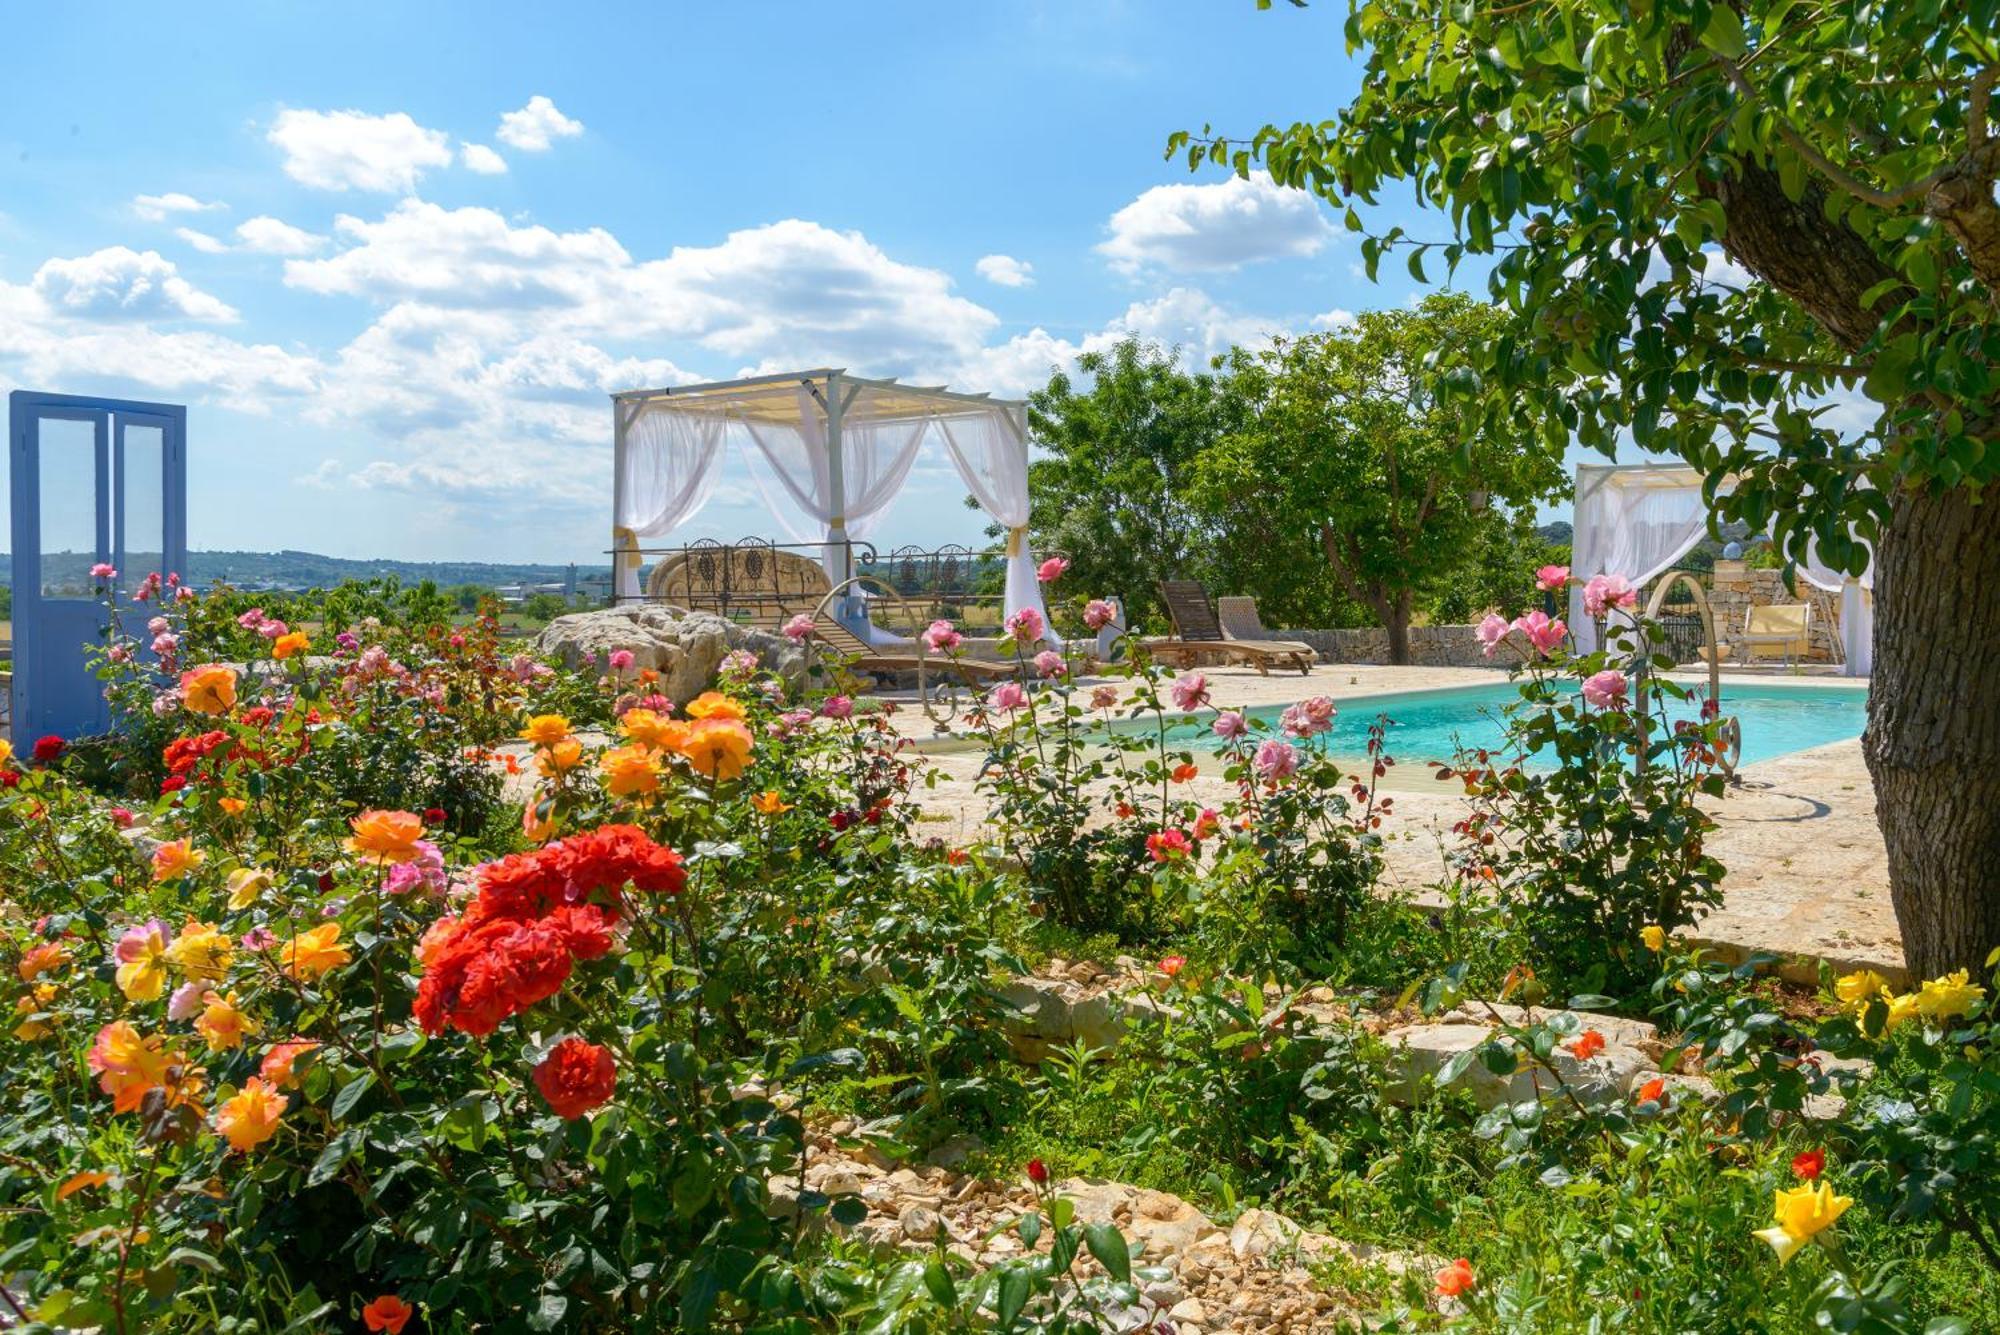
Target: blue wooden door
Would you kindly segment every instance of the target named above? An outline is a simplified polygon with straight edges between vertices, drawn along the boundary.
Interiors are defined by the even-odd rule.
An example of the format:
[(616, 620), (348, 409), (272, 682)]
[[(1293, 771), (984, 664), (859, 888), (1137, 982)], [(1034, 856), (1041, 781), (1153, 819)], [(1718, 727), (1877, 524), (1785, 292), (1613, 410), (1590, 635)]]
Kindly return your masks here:
[[(184, 407), (15, 391), (10, 397), (10, 419), (14, 610), (13, 737), (21, 744), (49, 734), (73, 737), (103, 730), (110, 722), (100, 683), (89, 670), (84, 651), (103, 637), (107, 591), (131, 610), (130, 593), (153, 571), (185, 570)], [(92, 573), (93, 566), (114, 566), (118, 575), (110, 581)]]

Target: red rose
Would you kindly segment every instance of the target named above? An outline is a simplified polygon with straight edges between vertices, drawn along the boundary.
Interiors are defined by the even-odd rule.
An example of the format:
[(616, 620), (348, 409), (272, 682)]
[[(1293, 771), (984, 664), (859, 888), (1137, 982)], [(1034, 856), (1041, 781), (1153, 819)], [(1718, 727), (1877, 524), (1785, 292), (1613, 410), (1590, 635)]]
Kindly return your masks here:
[(576, 1037), (569, 1037), (558, 1044), (533, 1071), (534, 1082), (552, 1109), (564, 1119), (574, 1119), (608, 1101), (615, 1089), (616, 1071), (609, 1050)]
[(423, 817), (426, 824), (439, 824), (446, 820), (447, 814), (442, 808), (433, 806), (425, 809)]
[(186, 787), (187, 781), (183, 775), (173, 774), (162, 780), (160, 787), (160, 793), (166, 794), (178, 791)]
[(58, 735), (45, 735), (34, 743), (32, 750), (34, 760), (44, 764), (51, 763), (62, 755), (66, 748), (66, 741)]
[(0, 788), (12, 789), (20, 783), (21, 777), (19, 771), (11, 768), (0, 769)]
[(1792, 1169), (1796, 1176), (1804, 1180), (1811, 1181), (1819, 1178), (1824, 1168), (1826, 1156), (1824, 1149), (1815, 1149), (1797, 1154), (1792, 1161)]
[(1043, 1161), (1038, 1158), (1031, 1158), (1026, 1165), (1026, 1173), (1030, 1180), (1037, 1185), (1046, 1185), (1050, 1177), (1049, 1171)]

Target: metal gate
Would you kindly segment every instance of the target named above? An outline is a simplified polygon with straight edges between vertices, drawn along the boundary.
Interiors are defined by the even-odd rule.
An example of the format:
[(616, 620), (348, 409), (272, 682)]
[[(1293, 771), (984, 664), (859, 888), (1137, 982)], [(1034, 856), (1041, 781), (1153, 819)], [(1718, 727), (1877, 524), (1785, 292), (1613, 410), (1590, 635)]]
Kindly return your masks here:
[[(110, 723), (101, 684), (87, 669), (85, 649), (100, 640), (105, 620), (103, 588), (129, 608), (131, 592), (152, 572), (185, 571), (185, 410), (183, 406), (16, 391), (9, 397), (10, 417), (14, 669), (12, 684), (12, 736), (31, 741), (47, 733), (71, 737), (103, 731)], [(92, 572), (105, 565), (117, 571), (108, 579)]]

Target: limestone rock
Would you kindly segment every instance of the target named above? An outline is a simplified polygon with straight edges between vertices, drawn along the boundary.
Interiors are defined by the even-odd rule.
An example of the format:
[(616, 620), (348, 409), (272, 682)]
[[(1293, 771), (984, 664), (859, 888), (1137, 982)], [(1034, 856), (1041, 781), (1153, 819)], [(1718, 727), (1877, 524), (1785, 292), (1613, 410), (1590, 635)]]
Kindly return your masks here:
[(737, 624), (710, 613), (681, 611), (661, 604), (627, 603), (610, 608), (562, 615), (546, 625), (533, 644), (539, 654), (558, 659), (571, 668), (604, 663), (611, 652), (623, 649), (634, 654), (634, 669), (652, 668), (661, 674), (660, 690), (679, 704), (713, 685), (722, 658), (736, 648), (756, 652), (763, 665), (796, 684), (804, 678), (804, 653), (778, 634)]
[[(1449, 1023), (1404, 1026), (1383, 1035), (1391, 1054), (1392, 1096), (1404, 1102), (1414, 1102), (1424, 1078), (1435, 1078), (1458, 1054), (1485, 1043), (1492, 1032), (1483, 1024)], [(1634, 1048), (1610, 1043), (1600, 1054), (1584, 1062), (1558, 1047), (1552, 1065), (1582, 1102), (1601, 1104), (1622, 1098), (1648, 1066), (1645, 1056)], [(1488, 1069), (1483, 1060), (1475, 1059), (1452, 1083), (1468, 1091), (1483, 1109), (1560, 1095), (1560, 1086), (1547, 1072), (1524, 1061), (1505, 1077)]]

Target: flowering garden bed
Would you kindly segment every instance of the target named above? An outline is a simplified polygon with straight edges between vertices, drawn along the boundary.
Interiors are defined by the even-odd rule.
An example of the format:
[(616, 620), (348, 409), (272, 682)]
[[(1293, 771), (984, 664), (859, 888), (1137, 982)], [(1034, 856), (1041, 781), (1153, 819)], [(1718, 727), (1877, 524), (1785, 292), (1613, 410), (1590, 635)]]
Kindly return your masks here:
[[(1664, 726), (1631, 645), (1573, 659), (1558, 622), (1489, 623), (1481, 638), (1522, 665), (1508, 750), (1464, 755), (1444, 773), (1472, 799), (1439, 909), (1379, 894), (1381, 731), (1359, 776), (1324, 753), (1332, 703), (1307, 700), (1268, 729), (1227, 706), (1201, 674), (1163, 675), (1143, 661), (1084, 683), (1029, 619), (1009, 626), (1021, 673), (982, 702), (986, 842), (952, 847), (926, 837), (920, 813), (932, 775), (834, 664), (800, 686), (747, 652), (729, 654), (714, 685), (676, 700), (628, 656), (564, 668), (502, 653), (494, 626), (330, 599), (301, 631), (226, 591), (198, 596), (155, 578), (144, 630), (112, 614), (96, 661), (119, 723), (109, 738), (42, 740), (0, 753), (0, 927), (13, 1004), (0, 1121), (0, 1312), (49, 1329), (232, 1331), (1021, 1330), (1522, 1329), (1941, 1331), (2000, 1328), (2000, 1194), (1990, 1171), (2000, 1116), (1988, 979), (1953, 976), (1901, 991), (1860, 972), (1775, 1005), (1754, 964), (1713, 961), (1677, 935), (1724, 884), (1696, 798), (1717, 788), (1717, 720)], [(1218, 734), (1234, 798), (1211, 808), (1185, 797), (1195, 761), (1166, 743), (1166, 717), (1191, 710)], [(1443, 1026), (1456, 1038), (1419, 1061), (1406, 1040)], [(1114, 971), (1049, 961), (1126, 955)], [(932, 648), (961, 652), (954, 627), (936, 625)]]

